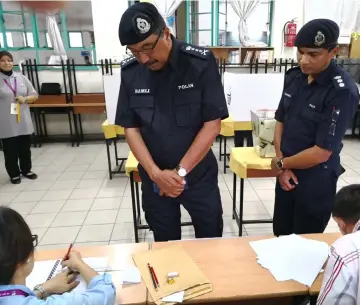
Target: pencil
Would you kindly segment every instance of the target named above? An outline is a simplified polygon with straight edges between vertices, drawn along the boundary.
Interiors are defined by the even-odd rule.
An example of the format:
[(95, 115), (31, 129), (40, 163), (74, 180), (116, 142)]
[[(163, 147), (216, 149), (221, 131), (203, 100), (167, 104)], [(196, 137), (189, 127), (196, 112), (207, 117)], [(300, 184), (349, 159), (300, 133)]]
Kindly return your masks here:
[(73, 243), (71, 243), (66, 254), (63, 259), (63, 261), (65, 261), (69, 259), (69, 255), (71, 250), (73, 246)]
[(159, 283), (156, 275), (153, 267), (152, 266), (150, 267), (154, 277), (157, 287), (159, 287)]
[(155, 280), (154, 275), (152, 271), (152, 268), (149, 263), (147, 264), (149, 271), (150, 275), (153, 283), (154, 289), (157, 290), (157, 285)]

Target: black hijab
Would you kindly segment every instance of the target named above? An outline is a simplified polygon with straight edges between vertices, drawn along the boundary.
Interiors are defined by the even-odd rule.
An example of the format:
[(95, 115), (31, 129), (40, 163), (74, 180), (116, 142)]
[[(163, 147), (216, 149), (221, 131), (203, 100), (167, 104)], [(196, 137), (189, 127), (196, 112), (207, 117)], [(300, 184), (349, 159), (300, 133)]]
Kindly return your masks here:
[[(7, 51), (0, 51), (0, 59), (4, 56), (8, 56), (13, 62), (13, 58), (12, 54)], [(8, 71), (5, 71), (0, 68), (0, 72), (7, 76), (11, 76), (13, 73), (13, 71), (12, 70)]]

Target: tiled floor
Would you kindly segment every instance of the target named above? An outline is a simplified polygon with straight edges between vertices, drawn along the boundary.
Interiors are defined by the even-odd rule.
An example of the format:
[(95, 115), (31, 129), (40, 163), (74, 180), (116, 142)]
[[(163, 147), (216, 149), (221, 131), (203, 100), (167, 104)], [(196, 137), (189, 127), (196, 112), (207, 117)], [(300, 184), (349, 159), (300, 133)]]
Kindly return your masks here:
[[(13, 185), (9, 183), (3, 164), (3, 155), (0, 153), (0, 204), (9, 206), (17, 210), (25, 217), (33, 232), (39, 235), (40, 248), (47, 248), (66, 247), (71, 242), (84, 245), (95, 245), (133, 242), (133, 234), (131, 199), (128, 179), (124, 176), (117, 176), (112, 180), (108, 180), (106, 152), (105, 145), (100, 143), (90, 144), (86, 143), (77, 148), (71, 147), (66, 144), (48, 144), (40, 148), (32, 148), (33, 158), (33, 169), (40, 177), (35, 181), (23, 180), (20, 185)], [(244, 206), (245, 219), (272, 217), (273, 209), (275, 179), (251, 179), (245, 181)], [(346, 140), (342, 155), (342, 162), (346, 171), (339, 180), (339, 187), (352, 183), (360, 183), (360, 145), (358, 140)], [(219, 173), (219, 183), (224, 211), (224, 236), (237, 236), (237, 226), (231, 215), (232, 175), (229, 170), (227, 174)], [(260, 224), (258, 225), (246, 225), (244, 233), (249, 235), (272, 234), (272, 224)], [(194, 230), (190, 227), (183, 227), (183, 238), (194, 238)], [(118, 150), (120, 155), (127, 155), (129, 150), (127, 144), (120, 142)], [(152, 240), (152, 233), (143, 231), (139, 235), (144, 240)], [(331, 220), (326, 231), (337, 231), (337, 225)], [(188, 213), (182, 210), (183, 219), (189, 219)], [(218, 142), (213, 147), (218, 156)]]

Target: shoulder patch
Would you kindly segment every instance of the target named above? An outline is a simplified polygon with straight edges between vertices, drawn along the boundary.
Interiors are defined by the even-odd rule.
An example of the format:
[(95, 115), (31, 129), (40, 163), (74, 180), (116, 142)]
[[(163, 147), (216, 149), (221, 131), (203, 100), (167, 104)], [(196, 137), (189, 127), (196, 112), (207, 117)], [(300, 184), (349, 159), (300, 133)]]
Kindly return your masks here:
[(334, 76), (332, 80), (333, 82), (333, 84), (336, 89), (346, 89), (348, 88), (344, 81), (342, 76), (341, 75), (337, 75), (335, 76)]
[(202, 47), (190, 45), (189, 44), (185, 44), (181, 46), (181, 50), (185, 53), (198, 57), (204, 59), (208, 59), (210, 55), (211, 51), (208, 49)]
[(132, 57), (127, 58), (120, 62), (120, 65), (122, 69), (138, 61), (136, 59), (133, 55)]

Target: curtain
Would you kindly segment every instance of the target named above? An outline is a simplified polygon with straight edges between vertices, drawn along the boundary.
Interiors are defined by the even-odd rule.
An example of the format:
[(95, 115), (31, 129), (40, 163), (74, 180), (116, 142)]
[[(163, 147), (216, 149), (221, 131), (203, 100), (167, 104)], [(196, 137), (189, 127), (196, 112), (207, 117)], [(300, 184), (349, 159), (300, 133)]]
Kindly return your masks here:
[(230, 1), (231, 6), (239, 18), (238, 29), (239, 40), (242, 46), (246, 46), (250, 45), (249, 42), (248, 30), (247, 25), (247, 18), (253, 13), (260, 3), (260, 0), (233, 0), (235, 1)]
[(47, 28), (54, 52), (51, 56), (48, 63), (50, 65), (56, 65), (61, 64), (61, 60), (66, 61), (67, 59), (67, 55), (64, 46), (61, 34), (59, 30), (59, 29), (56, 18), (56, 14), (50, 13), (48, 11), (46, 21), (47, 19)]
[(174, 14), (179, 5), (181, 4), (182, 0), (152, 0), (152, 5), (153, 3), (166, 22), (167, 25), (170, 29), (173, 35), (176, 36), (176, 30)]

